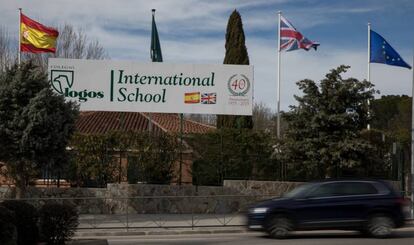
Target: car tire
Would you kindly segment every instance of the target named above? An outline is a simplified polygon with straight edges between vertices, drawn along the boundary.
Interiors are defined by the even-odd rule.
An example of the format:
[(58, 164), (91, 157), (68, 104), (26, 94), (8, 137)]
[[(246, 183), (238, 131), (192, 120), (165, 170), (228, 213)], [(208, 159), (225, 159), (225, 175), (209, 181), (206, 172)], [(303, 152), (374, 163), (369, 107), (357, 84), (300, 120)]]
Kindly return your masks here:
[(362, 229), (356, 230), (357, 231), (364, 237), (370, 236), (370, 234), (366, 228)]
[(267, 232), (271, 238), (283, 239), (289, 236), (290, 233), (293, 229), (293, 221), (288, 218), (284, 216), (273, 216), (268, 222), (266, 230)]
[(393, 229), (395, 226), (393, 219), (387, 215), (383, 214), (378, 214), (369, 218), (366, 229), (369, 235), (370, 235), (377, 238), (384, 238), (389, 237), (392, 233)]

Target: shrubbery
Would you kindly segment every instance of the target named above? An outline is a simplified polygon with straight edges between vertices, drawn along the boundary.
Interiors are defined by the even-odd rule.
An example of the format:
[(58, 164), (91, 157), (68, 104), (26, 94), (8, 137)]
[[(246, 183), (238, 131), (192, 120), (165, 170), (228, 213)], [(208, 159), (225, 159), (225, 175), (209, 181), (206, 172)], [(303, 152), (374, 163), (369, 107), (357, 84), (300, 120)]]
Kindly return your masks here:
[(2, 206), (0, 206), (0, 244), (5, 245), (14, 245), (16, 244), (15, 240), (16, 234), (16, 228), (13, 223), (14, 221), (14, 213), (8, 209)]
[(197, 154), (194, 160), (192, 171), (194, 185), (222, 185), (224, 179), (245, 179), (268, 180), (274, 180), (279, 177), (280, 169), (279, 165), (271, 157), (274, 150), (272, 147), (275, 143), (269, 134), (265, 132), (248, 130), (249, 129), (234, 129), (224, 128), (204, 134), (199, 134), (187, 135), (185, 140)]
[(37, 243), (39, 237), (38, 234), (37, 222), (38, 220), (38, 213), (35, 207), (23, 201), (13, 200), (3, 201), (2, 205), (8, 209), (14, 212), (15, 214), (14, 224), (17, 229), (17, 245), (33, 245)]
[(66, 240), (70, 239), (74, 234), (75, 230), (79, 223), (78, 219), (79, 215), (75, 207), (71, 205), (67, 204), (62, 204), (50, 203), (44, 205), (40, 210), (40, 219), (39, 226), (42, 238), (48, 244), (64, 244)]
[[(35, 207), (23, 201), (11, 200), (0, 203), (0, 245), (35, 245), (40, 241), (45, 242), (49, 245), (57, 245), (63, 244), (72, 237), (79, 223), (78, 220), (79, 215), (75, 207), (67, 204), (46, 203), (38, 212)], [(39, 237), (39, 228), (41, 232)]]

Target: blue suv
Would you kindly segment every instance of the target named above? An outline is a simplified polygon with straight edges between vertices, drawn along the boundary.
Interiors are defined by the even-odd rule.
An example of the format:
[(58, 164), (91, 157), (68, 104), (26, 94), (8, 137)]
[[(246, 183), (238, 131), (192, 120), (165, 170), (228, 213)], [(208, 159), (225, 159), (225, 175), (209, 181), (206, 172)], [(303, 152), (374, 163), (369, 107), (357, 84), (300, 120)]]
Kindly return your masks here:
[(400, 196), (386, 181), (372, 180), (327, 180), (325, 181), (308, 183), (298, 187), (280, 198), (263, 201), (249, 208), (248, 215), (248, 228), (251, 230), (265, 230), (271, 237), (278, 238), (286, 238), (292, 230), (312, 230), (331, 229), (354, 230), (376, 237), (386, 237), (392, 234), (392, 229), (402, 227), (409, 216), (410, 210), (410, 201)]

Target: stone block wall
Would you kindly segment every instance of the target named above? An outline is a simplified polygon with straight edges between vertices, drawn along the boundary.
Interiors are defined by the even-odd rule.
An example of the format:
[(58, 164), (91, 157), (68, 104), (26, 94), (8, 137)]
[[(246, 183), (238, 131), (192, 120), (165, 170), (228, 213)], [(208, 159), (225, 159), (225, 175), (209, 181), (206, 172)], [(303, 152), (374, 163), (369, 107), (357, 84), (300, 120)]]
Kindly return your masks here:
[[(77, 206), (80, 214), (188, 214), (192, 213), (213, 214), (219, 214), (241, 212), (245, 211), (250, 205), (260, 200), (267, 199), (280, 196), (285, 193), (304, 183), (301, 182), (257, 181), (224, 180), (224, 186), (216, 187), (212, 186), (172, 185), (130, 184), (108, 184), (106, 188), (81, 188), (29, 187), (27, 194), (28, 201), (34, 205), (39, 207), (46, 202), (50, 201), (70, 203)], [(12, 187), (0, 187), (0, 199), (7, 199), (15, 197), (15, 189)], [(399, 183), (391, 183), (396, 185)]]
[[(294, 182), (272, 181), (261, 181), (239, 180), (225, 180), (223, 186), (224, 188), (228, 188), (236, 191), (242, 194), (247, 195), (260, 195), (279, 196), (295, 188), (300, 185), (306, 182)], [(401, 191), (401, 183), (398, 181), (387, 181), (396, 191)]]
[[(256, 201), (256, 197), (250, 198), (240, 194), (237, 190), (223, 187), (176, 185), (124, 184), (108, 184), (107, 188), (52, 188), (29, 187), (27, 193), (28, 202), (38, 207), (49, 201), (70, 203), (77, 206), (80, 214), (124, 214), (128, 213), (145, 214), (153, 214), (157, 213), (170, 214), (210, 213), (215, 214), (237, 212), (244, 210), (246, 206)], [(15, 197), (15, 188), (0, 187), (0, 199), (10, 199)]]
[(278, 197), (304, 183), (305, 182), (293, 182), (271, 181), (261, 181), (239, 180), (224, 180), (224, 185), (223, 183), (224, 188), (227, 188), (238, 192), (245, 195), (265, 195)]

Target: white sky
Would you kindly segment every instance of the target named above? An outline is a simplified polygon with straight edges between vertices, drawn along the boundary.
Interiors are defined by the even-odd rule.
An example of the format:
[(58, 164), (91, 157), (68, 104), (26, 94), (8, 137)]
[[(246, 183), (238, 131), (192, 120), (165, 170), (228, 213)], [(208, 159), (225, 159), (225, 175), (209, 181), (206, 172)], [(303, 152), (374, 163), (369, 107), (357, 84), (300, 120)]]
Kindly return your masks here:
[[(299, 93), (295, 82), (307, 78), (319, 81), (331, 69), (343, 64), (352, 66), (347, 75), (363, 80), (367, 75), (367, 44), (366, 23), (371, 20), (374, 29), (385, 37), (410, 65), (412, 65), (414, 34), (412, 27), (414, 20), (414, 1), (406, 0), (351, 1), (301, 0), (226, 0), (154, 0), (150, 1), (138, 0), (73, 0), (69, 1), (57, 0), (52, 1), (38, 0), (0, 0), (1, 25), (5, 27), (13, 37), (17, 38), (18, 19), (18, 8), (22, 7), (25, 14), (46, 25), (59, 26), (68, 23), (85, 31), (89, 38), (98, 40), (105, 48), (113, 60), (123, 60), (150, 61), (151, 8), (157, 8), (156, 21), (161, 43), (164, 61), (170, 63), (206, 63), (221, 64), (224, 58), (224, 37), (228, 18), (232, 11), (237, 8), (242, 16), (250, 62), (255, 71), (255, 101), (265, 103), (275, 111), (276, 105), (276, 79), (277, 11), (282, 10), (286, 18), (309, 39), (320, 42), (321, 46), (316, 52), (300, 50), (282, 54), (281, 108), (286, 111), (289, 105), (296, 104), (293, 95)], [(395, 94), (404, 94), (411, 95), (412, 70), (378, 64), (371, 64), (371, 80), (382, 95)]]

